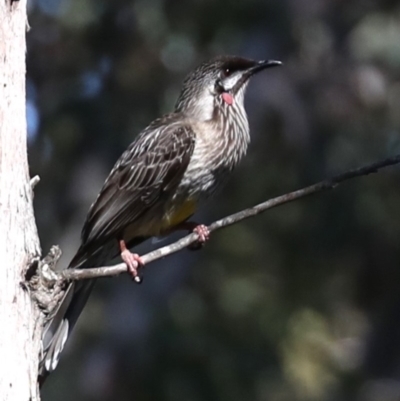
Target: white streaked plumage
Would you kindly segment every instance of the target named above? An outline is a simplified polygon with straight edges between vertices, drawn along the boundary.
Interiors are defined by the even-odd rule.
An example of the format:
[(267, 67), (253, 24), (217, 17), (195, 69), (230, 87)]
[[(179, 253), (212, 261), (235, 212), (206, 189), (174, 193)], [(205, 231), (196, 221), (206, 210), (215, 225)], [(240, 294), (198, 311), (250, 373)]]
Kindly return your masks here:
[[(244, 96), (249, 79), (253, 74), (278, 62), (259, 62), (236, 57), (227, 56), (216, 58), (198, 67), (186, 78), (174, 112), (156, 120), (147, 127), (141, 133), (121, 156), (112, 170), (97, 198), (90, 209), (83, 228), (81, 245), (69, 266), (73, 268), (87, 268), (100, 266), (120, 251), (119, 241), (134, 246), (148, 238), (169, 232), (188, 219), (205, 199), (209, 198), (224, 181), (246, 153), (250, 141), (249, 126), (244, 106)], [(92, 290), (95, 280), (70, 283), (60, 304), (48, 319), (43, 336), (43, 357), (40, 364), (40, 383), (42, 384), (49, 373), (55, 369), (67, 339)]]

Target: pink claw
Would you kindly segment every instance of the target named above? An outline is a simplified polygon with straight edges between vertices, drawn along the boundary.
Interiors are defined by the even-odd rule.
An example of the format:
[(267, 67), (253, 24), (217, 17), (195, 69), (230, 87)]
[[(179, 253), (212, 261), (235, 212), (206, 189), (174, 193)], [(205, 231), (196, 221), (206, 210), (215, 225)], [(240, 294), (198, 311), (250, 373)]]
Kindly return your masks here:
[(198, 240), (197, 240), (200, 244), (204, 244), (209, 240), (210, 236), (210, 232), (207, 226), (206, 226), (202, 224), (197, 226), (192, 231), (198, 235)]
[(130, 250), (126, 248), (125, 242), (120, 240), (121, 257), (123, 261), (127, 266), (128, 273), (130, 274), (133, 280), (137, 283), (141, 283), (141, 279), (138, 272), (139, 267), (143, 267), (144, 266), (144, 262), (142, 258), (137, 254), (130, 252)]

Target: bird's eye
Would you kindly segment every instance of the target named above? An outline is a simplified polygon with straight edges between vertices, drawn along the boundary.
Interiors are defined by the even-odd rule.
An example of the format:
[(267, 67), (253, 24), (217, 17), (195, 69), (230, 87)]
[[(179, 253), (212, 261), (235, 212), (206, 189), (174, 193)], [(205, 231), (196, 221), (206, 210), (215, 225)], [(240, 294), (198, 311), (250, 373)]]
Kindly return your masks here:
[(229, 77), (231, 74), (231, 70), (229, 68), (225, 68), (227, 69), (224, 69), (223, 74), (225, 77)]

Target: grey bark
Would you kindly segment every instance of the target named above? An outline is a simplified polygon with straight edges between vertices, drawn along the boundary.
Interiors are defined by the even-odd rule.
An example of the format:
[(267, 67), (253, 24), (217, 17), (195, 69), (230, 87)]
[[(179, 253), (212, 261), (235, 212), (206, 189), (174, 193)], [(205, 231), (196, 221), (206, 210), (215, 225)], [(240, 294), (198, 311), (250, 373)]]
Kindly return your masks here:
[(32, 260), (40, 255), (40, 247), (34, 217), (32, 203), (32, 191), (29, 181), (27, 150), (25, 106), (26, 0), (11, 2), (3, 0), (0, 3), (0, 262), (0, 401), (19, 401), (38, 400), (37, 382), (38, 360), (40, 347), (41, 315), (35, 303), (32, 302), (29, 292), (23, 285), (26, 271)]

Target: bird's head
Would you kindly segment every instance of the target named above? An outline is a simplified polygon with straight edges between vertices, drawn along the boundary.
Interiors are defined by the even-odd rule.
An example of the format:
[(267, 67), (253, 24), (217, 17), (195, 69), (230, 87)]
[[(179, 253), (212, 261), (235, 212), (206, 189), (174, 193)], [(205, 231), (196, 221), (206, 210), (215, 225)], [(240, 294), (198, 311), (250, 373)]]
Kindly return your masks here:
[(191, 72), (184, 81), (182, 89), (176, 105), (176, 111), (183, 112), (194, 118), (204, 121), (210, 120), (213, 116), (216, 105), (224, 104), (228, 106), (237, 105), (243, 107), (244, 97), (244, 93), (251, 76), (258, 72), (268, 68), (281, 65), (281, 61), (269, 60), (257, 61), (234, 56), (220, 56), (202, 64)]

